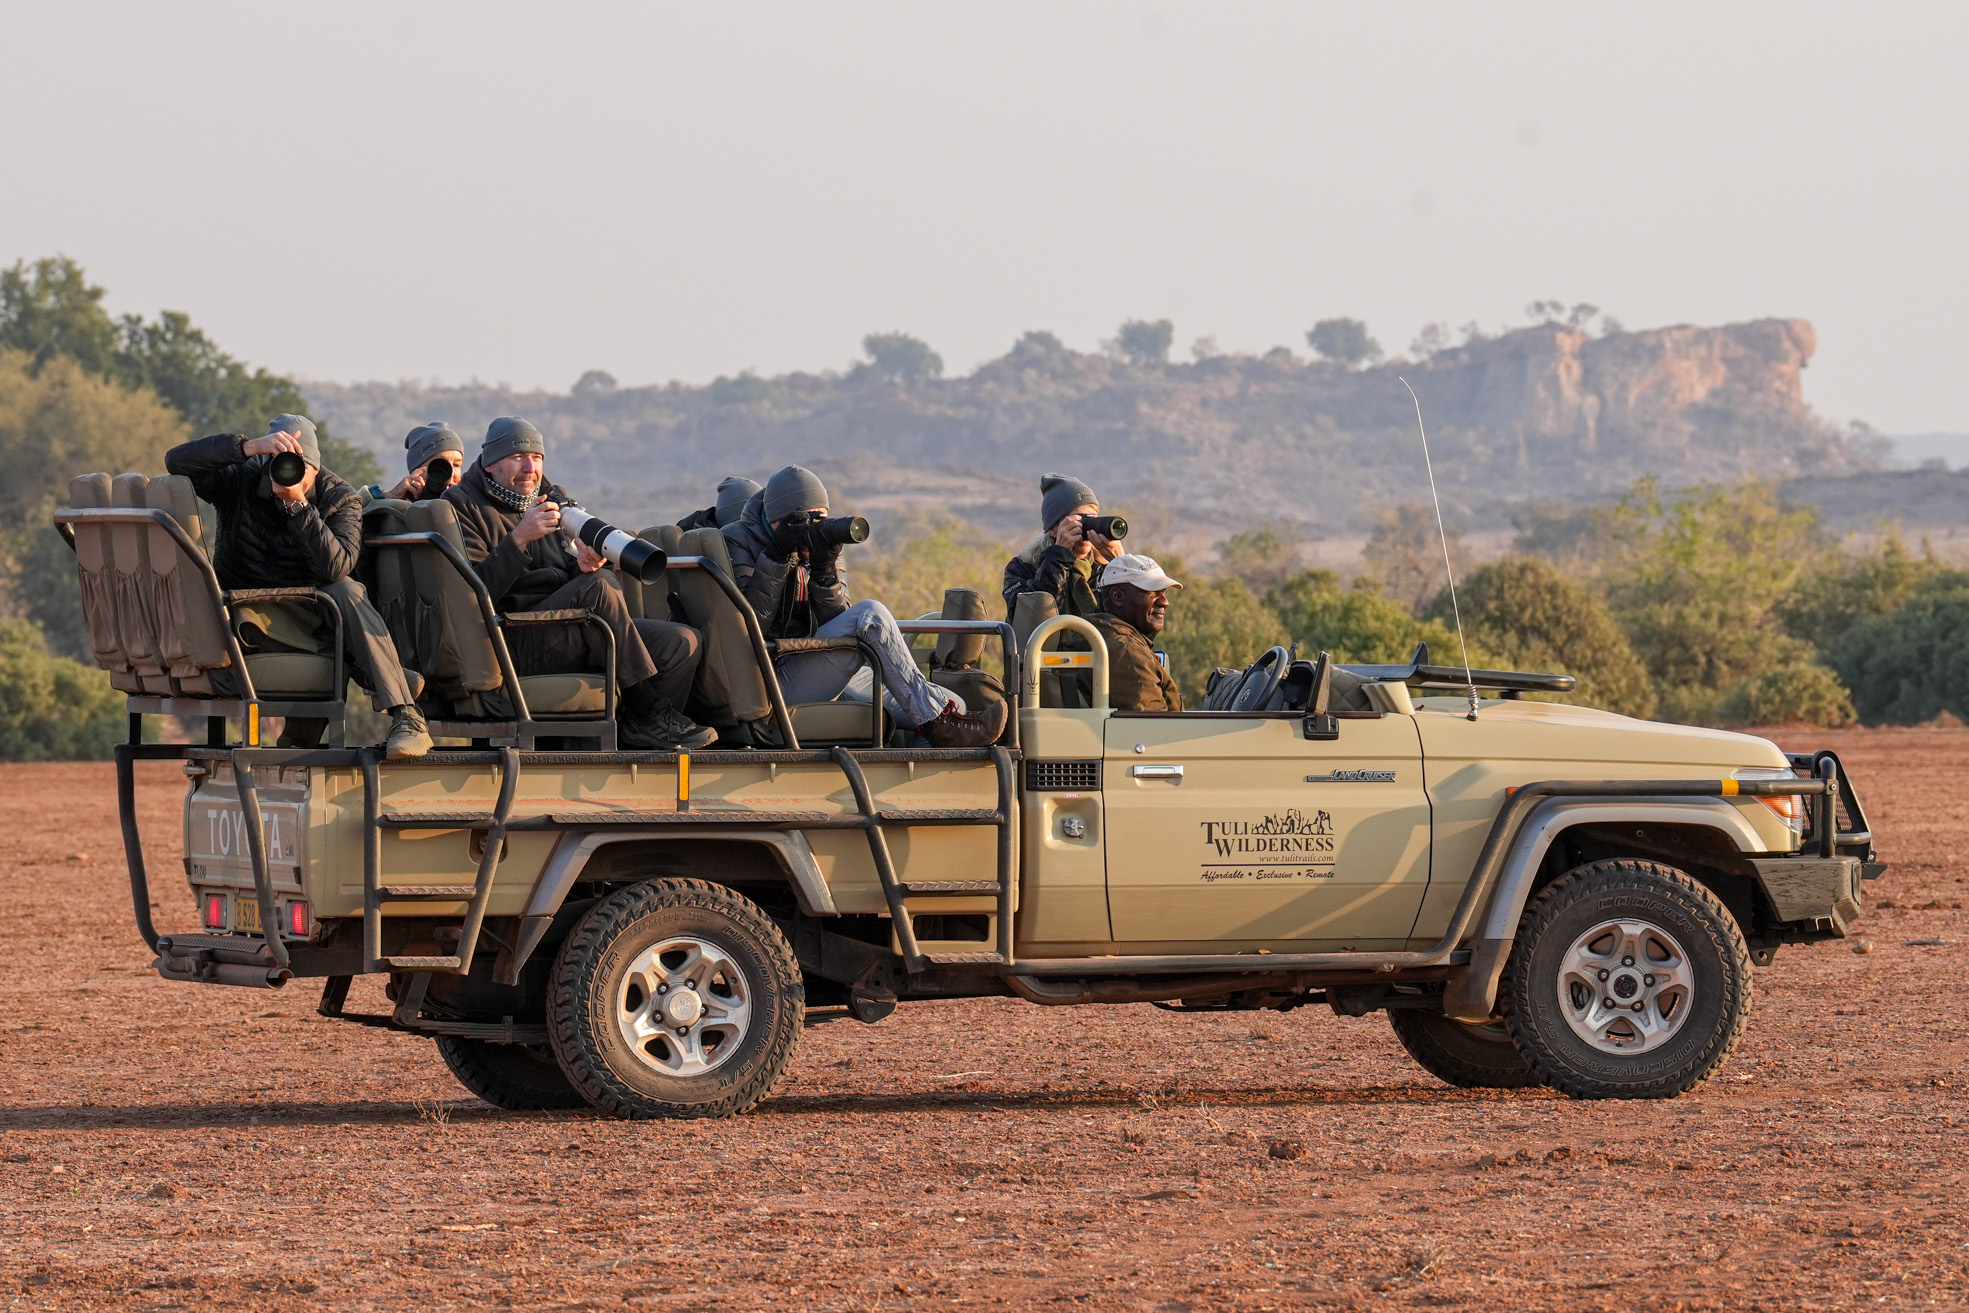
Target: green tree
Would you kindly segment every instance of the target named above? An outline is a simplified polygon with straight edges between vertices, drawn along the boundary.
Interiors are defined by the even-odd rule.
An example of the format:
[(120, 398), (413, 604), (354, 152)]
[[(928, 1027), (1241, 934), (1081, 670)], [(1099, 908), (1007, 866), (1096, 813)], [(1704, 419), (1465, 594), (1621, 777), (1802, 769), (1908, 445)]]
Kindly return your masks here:
[[(1461, 665), (1462, 651), (1453, 629), (1437, 621), (1419, 619), (1405, 607), (1381, 594), (1371, 580), (1358, 580), (1352, 589), (1343, 589), (1332, 571), (1311, 569), (1289, 579), (1267, 599), (1304, 657), (1321, 650), (1330, 651), (1337, 662), (1360, 664), (1394, 664), (1407, 662), (1419, 643), (1428, 643), (1434, 664)], [(1469, 660), (1474, 667), (1491, 663), (1488, 652), (1477, 643), (1471, 642)]]
[(1828, 555), (1816, 568), (1803, 575), (1774, 605), (1774, 612), (1787, 634), (1824, 649), (1835, 645), (1847, 632), (1865, 621), (1892, 614), (1906, 604), (1922, 584), (1946, 572), (1926, 540), (1919, 558), (1909, 551), (1897, 530), (1891, 530), (1876, 552), (1857, 558), (1841, 554)]
[[(1569, 672), (1580, 681), (1576, 691), (1557, 700), (1595, 706), (1621, 714), (1645, 718), (1654, 712), (1656, 701), (1652, 681), (1603, 598), (1546, 562), (1527, 557), (1508, 557), (1481, 567), (1459, 583), (1457, 598), (1467, 634), (1511, 669)], [(1424, 611), (1425, 618), (1447, 625), (1453, 623), (1451, 599), (1445, 588)]]
[(1936, 574), (1917, 585), (1904, 605), (1891, 613), (1858, 622), (1827, 648), (1826, 660), (1852, 694), (1858, 716), (1866, 723), (1923, 723), (1944, 711), (1969, 720), (1969, 573), (1949, 571)]
[(1752, 675), (1722, 701), (1717, 719), (1725, 725), (1764, 726), (1801, 723), (1834, 729), (1852, 723), (1857, 716), (1852, 697), (1835, 672), (1817, 663), (1793, 662)]
[(80, 658), (87, 655), (73, 558), (48, 521), (55, 504), (66, 503), (69, 477), (82, 472), (160, 469), (165, 449), (187, 436), (183, 420), (150, 391), (130, 388), (87, 371), (74, 359), (53, 357), (37, 370), (33, 356), (22, 350), (0, 349), (0, 570), (4, 570), (9, 610), (39, 622), (58, 651)]
[(879, 376), (889, 381), (906, 386), (940, 377), (943, 370), (942, 358), (922, 340), (901, 332), (868, 334), (861, 345), (869, 358), (869, 367)]
[(0, 621), (0, 760), (27, 761), (107, 758), (123, 732), (123, 695), (112, 688), (104, 671), (49, 652), (38, 626), (19, 619)]
[(0, 273), (0, 346), (30, 353), (37, 367), (60, 356), (74, 359), (90, 372), (106, 375), (116, 373), (119, 338), (117, 327), (101, 304), (105, 289), (88, 283), (82, 267), (64, 255), (39, 259), (31, 265), (21, 261)]
[(1240, 580), (1255, 593), (1261, 595), (1277, 587), (1296, 571), (1299, 537), (1295, 532), (1268, 521), (1248, 530), (1242, 531), (1217, 544), (1221, 571)]
[(1122, 323), (1113, 345), (1125, 359), (1137, 366), (1161, 365), (1167, 362), (1173, 343), (1174, 330), (1172, 320), (1164, 319), (1155, 321), (1133, 320)]
[(1726, 485), (1704, 484), (1664, 499), (1652, 480), (1642, 480), (1622, 505), (1640, 527), (1625, 558), (1614, 569), (1607, 597), (1668, 706), (1696, 706), (1692, 693), (1719, 697), (1760, 671), (1812, 657), (1810, 646), (1785, 633), (1772, 609), (1829, 551), (1811, 510), (1785, 510), (1778, 502), (1774, 483), (1752, 481)]
[(1362, 367), (1380, 360), (1384, 353), (1379, 343), (1373, 338), (1364, 322), (1349, 318), (1336, 318), (1319, 321), (1306, 334), (1307, 343), (1317, 355), (1350, 369)]

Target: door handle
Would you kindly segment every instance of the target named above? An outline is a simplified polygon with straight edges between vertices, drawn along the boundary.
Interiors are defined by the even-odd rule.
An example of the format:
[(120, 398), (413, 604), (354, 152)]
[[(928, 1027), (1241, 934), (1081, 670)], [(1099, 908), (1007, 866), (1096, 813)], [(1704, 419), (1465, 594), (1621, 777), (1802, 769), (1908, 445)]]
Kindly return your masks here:
[(1180, 779), (1184, 777), (1184, 766), (1180, 764), (1136, 764), (1131, 769), (1131, 775), (1136, 778), (1165, 778)]

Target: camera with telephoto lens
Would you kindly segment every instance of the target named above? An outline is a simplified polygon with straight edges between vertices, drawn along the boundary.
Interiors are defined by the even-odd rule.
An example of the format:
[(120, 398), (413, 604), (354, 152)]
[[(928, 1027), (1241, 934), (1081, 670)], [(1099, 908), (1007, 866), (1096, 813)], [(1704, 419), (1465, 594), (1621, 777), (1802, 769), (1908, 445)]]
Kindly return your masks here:
[(787, 515), (782, 522), (789, 525), (806, 527), (811, 541), (816, 539), (838, 546), (862, 543), (870, 536), (870, 524), (864, 517), (852, 516), (815, 518), (811, 512), (797, 511)]
[(422, 499), (431, 500), (440, 497), (446, 488), (455, 480), (455, 467), (450, 460), (440, 457), (432, 460), (427, 467), (423, 484)]
[(1098, 534), (1114, 541), (1120, 541), (1127, 537), (1130, 525), (1125, 517), (1118, 515), (1106, 516), (1081, 516), (1079, 523), (1084, 535)]
[(269, 467), (269, 474), (273, 483), (283, 487), (293, 487), (301, 483), (306, 476), (307, 465), (304, 457), (297, 452), (283, 451), (274, 455)]

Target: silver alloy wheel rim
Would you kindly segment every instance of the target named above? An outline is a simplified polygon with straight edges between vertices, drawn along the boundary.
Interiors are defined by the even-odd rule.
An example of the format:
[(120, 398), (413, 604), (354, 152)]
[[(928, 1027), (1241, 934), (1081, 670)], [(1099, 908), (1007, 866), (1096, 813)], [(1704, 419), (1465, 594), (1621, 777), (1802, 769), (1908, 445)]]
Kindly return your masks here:
[(670, 1076), (697, 1076), (716, 1069), (738, 1051), (751, 1024), (751, 988), (734, 958), (713, 942), (688, 935), (665, 939), (641, 951), (630, 964), (617, 988), (617, 1020), (620, 1033), (638, 1059), (655, 1071)]
[(1639, 919), (1604, 921), (1578, 937), (1561, 959), (1556, 984), (1557, 1000), (1569, 1026), (1577, 1036), (1601, 1052), (1625, 1056), (1657, 1049), (1677, 1035), (1692, 1010), (1693, 977), (1687, 954), (1676, 939), (1660, 927)]

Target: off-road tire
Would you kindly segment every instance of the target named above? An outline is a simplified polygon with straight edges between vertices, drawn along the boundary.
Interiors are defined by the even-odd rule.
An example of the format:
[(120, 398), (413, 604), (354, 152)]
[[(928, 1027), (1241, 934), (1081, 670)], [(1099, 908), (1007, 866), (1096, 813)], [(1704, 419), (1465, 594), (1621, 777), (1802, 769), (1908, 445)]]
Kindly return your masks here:
[[(552, 1048), (570, 1083), (597, 1109), (625, 1118), (720, 1118), (744, 1113), (764, 1098), (779, 1081), (794, 1052), (803, 1027), (803, 983), (798, 963), (780, 930), (758, 906), (729, 888), (697, 880), (658, 879), (623, 889), (597, 904), (578, 922), (558, 952), (550, 982), (547, 1021)], [(617, 1022), (622, 993), (638, 955), (679, 935), (713, 945), (740, 972), (751, 1015), (742, 1034), (709, 1071), (690, 1075), (671, 1075), (638, 1056)]]
[(568, 1081), (550, 1049), (536, 1045), (495, 1044), (484, 1040), (454, 1036), (438, 1036), (435, 1043), (451, 1072), (473, 1095), (498, 1108), (519, 1111), (533, 1111), (587, 1107), (587, 1100)]
[(1499, 1023), (1478, 1027), (1452, 1020), (1438, 1011), (1416, 1008), (1389, 1008), (1387, 1014), (1398, 1041), (1419, 1065), (1446, 1083), (1463, 1088), (1515, 1089), (1541, 1086), (1544, 1082)]
[[(1751, 1000), (1751, 960), (1737, 922), (1714, 894), (1680, 870), (1643, 859), (1612, 859), (1573, 869), (1547, 888), (1526, 908), (1505, 970), (1501, 1002), (1509, 1032), (1531, 1065), (1551, 1086), (1575, 1098), (1674, 1098), (1708, 1078), (1727, 1058), (1741, 1035)], [(1586, 1041), (1569, 1023), (1559, 990), (1562, 962), (1584, 936), (1612, 920), (1652, 926), (1675, 939), (1685, 958), (1689, 983), (1685, 1015), (1657, 1046), (1615, 1054)]]

